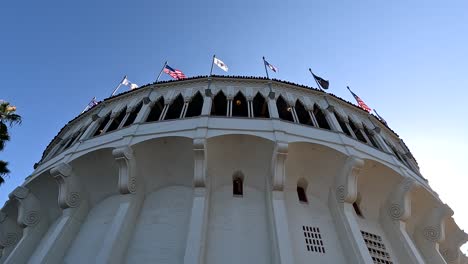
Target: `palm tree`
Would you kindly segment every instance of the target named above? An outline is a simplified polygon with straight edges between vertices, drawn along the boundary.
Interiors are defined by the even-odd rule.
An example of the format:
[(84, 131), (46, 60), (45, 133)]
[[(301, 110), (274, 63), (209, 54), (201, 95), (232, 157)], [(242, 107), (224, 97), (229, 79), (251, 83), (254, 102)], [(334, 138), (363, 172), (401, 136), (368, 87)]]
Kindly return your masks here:
[[(12, 125), (21, 123), (21, 116), (15, 114), (16, 107), (11, 105), (7, 102), (3, 101), (0, 101), (0, 152), (5, 147), (5, 143), (11, 139), (8, 132), (8, 128), (7, 123), (11, 127)], [(7, 175), (10, 171), (7, 167), (8, 163), (4, 161), (0, 160), (0, 186), (4, 181), (3, 176)]]

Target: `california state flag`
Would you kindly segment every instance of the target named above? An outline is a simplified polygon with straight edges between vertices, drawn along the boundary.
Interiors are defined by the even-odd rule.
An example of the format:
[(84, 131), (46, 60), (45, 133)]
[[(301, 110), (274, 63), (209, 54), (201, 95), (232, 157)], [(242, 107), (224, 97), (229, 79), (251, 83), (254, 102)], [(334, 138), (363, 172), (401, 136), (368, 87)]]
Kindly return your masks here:
[(226, 72), (228, 71), (228, 68), (226, 64), (222, 61), (215, 57), (214, 58), (214, 64), (215, 64), (220, 68)]

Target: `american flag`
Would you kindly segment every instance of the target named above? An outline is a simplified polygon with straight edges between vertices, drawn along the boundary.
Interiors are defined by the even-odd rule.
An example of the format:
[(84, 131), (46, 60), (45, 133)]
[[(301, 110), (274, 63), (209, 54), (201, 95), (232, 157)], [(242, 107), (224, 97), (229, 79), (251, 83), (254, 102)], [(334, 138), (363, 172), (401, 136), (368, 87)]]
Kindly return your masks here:
[(168, 65), (165, 65), (164, 70), (162, 70), (173, 78), (177, 80), (186, 78), (186, 77), (183, 72), (179, 71), (181, 70), (174, 69)]
[(96, 102), (96, 97), (93, 97), (91, 101), (88, 103), (88, 107), (91, 108), (98, 104), (97, 100)]
[(353, 93), (349, 87), (347, 87), (348, 89), (351, 93), (357, 102), (359, 107), (368, 112), (369, 114), (372, 110), (372, 109), (364, 103), (364, 101), (358, 96), (354, 93)]

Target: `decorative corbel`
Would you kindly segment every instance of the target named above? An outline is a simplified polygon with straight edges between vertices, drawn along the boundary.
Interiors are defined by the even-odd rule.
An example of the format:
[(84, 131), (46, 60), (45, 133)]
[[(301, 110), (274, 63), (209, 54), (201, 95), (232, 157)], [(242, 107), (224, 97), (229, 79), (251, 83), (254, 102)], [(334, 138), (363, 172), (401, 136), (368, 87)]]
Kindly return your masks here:
[(344, 202), (348, 203), (352, 203), (356, 201), (357, 197), (357, 179), (364, 164), (364, 160), (354, 156), (350, 156), (346, 161), (341, 171), (335, 179), (336, 197), (338, 202), (344, 203)]
[(411, 213), (411, 200), (410, 195), (411, 191), (422, 186), (413, 179), (406, 177), (399, 184), (393, 192), (390, 197), (388, 201), (388, 213), (390, 217), (394, 220), (398, 220), (405, 221), (410, 217)]
[(468, 234), (467, 234), (462, 230), (457, 229), (456, 231), (449, 235), (448, 235), (446, 240), (443, 246), (441, 244), (440, 251), (441, 253), (444, 258), (447, 262), (448, 263), (459, 263), (458, 261), (460, 258), (461, 254), (460, 248), (464, 243), (468, 241)]
[(272, 161), (273, 190), (276, 191), (283, 191), (286, 179), (286, 176), (285, 165), (288, 153), (288, 143), (284, 142), (277, 142), (275, 148)]
[(207, 159), (206, 154), (207, 156), (206, 149), (206, 140), (202, 138), (197, 138), (193, 140), (194, 162), (194, 186), (197, 187), (206, 187), (206, 161)]
[(449, 216), (454, 215), (452, 209), (445, 204), (441, 204), (432, 210), (427, 217), (425, 217), (423, 222), (422, 227), (419, 231), (424, 238), (428, 241), (437, 243), (445, 239), (445, 218)]
[(6, 248), (14, 245), (18, 242), (20, 238), (20, 234), (17, 232), (17, 226), (14, 220), (8, 217), (8, 215), (4, 212), (0, 211), (0, 249)]
[(19, 202), (18, 213), (18, 224), (23, 228), (32, 227), (38, 224), (41, 220), (41, 212), (40, 214), (41, 209), (39, 200), (31, 193), (29, 189), (25, 187), (19, 186), (13, 192), (9, 194), (9, 199), (15, 199)]
[(55, 179), (59, 186), (58, 203), (61, 209), (74, 208), (80, 206), (82, 199), (83, 199), (80, 185), (77, 179), (73, 174), (72, 167), (65, 163), (60, 163), (55, 167), (50, 170), (51, 176)]
[(112, 151), (112, 155), (113, 155), (119, 167), (119, 180), (118, 184), (120, 193), (125, 194), (131, 193), (135, 193), (137, 189), (136, 174), (136, 168), (134, 155), (133, 154), (133, 150), (128, 146), (117, 148)]

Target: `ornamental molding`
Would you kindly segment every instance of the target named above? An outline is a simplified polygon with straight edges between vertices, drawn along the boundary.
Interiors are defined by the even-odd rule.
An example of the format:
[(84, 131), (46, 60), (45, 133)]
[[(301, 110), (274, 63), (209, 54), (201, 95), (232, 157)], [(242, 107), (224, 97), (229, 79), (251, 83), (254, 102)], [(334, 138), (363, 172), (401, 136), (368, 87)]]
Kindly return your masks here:
[(50, 173), (57, 183), (59, 187), (58, 202), (59, 206), (63, 209), (79, 207), (83, 199), (83, 193), (77, 177), (73, 173), (72, 167), (65, 163), (60, 163), (49, 171)]
[(9, 217), (6, 213), (0, 211), (0, 250), (14, 245), (18, 242), (21, 237), (20, 233), (18, 231), (17, 225), (15, 221)]
[(436, 207), (432, 209), (429, 213), (422, 221), (424, 221), (419, 225), (422, 227), (419, 232), (423, 236), (426, 241), (437, 243), (445, 239), (445, 219), (449, 216), (453, 215), (453, 211), (445, 204), (441, 204)]
[(355, 156), (349, 156), (341, 170), (335, 178), (335, 192), (337, 201), (341, 203), (352, 203), (356, 201), (357, 197), (357, 183), (358, 177), (364, 165), (364, 160), (361, 159)]
[(133, 150), (128, 145), (124, 147), (116, 148), (112, 151), (112, 154), (119, 167), (119, 178), (118, 185), (120, 194), (124, 194), (135, 193), (137, 190), (136, 168), (135, 159), (133, 154)]
[(422, 187), (413, 178), (406, 177), (402, 179), (391, 195), (387, 203), (387, 207), (388, 213), (391, 219), (395, 220), (406, 221), (411, 215), (411, 193), (414, 189)]
[(272, 167), (273, 189), (275, 191), (283, 191), (286, 180), (286, 162), (288, 151), (289, 146), (287, 142), (277, 141), (275, 147), (272, 159)]
[(18, 209), (18, 224), (23, 228), (36, 226), (40, 222), (42, 217), (41, 212), (41, 208), (39, 200), (32, 194), (28, 188), (22, 186), (18, 186), (11, 194), (10, 192), (9, 198), (17, 200), (19, 204)]

